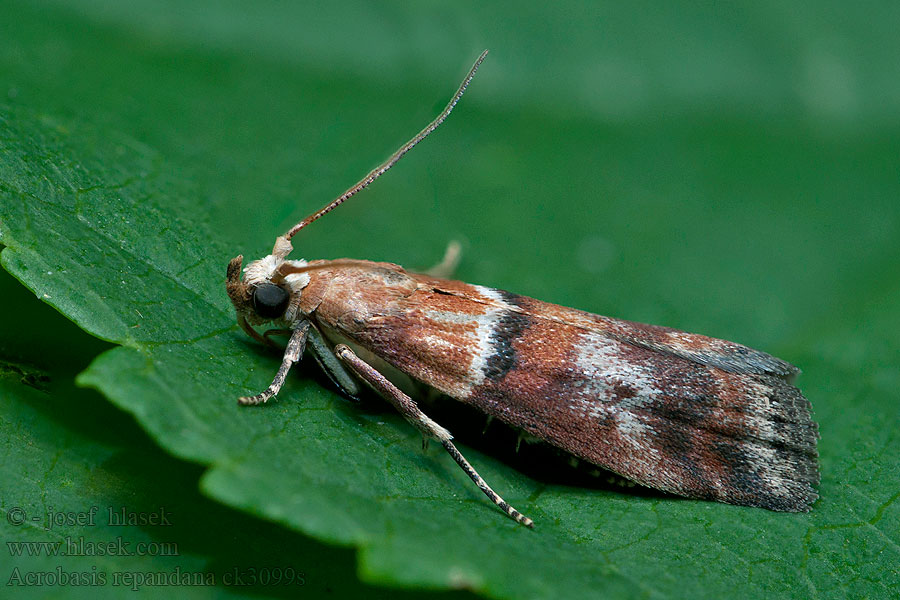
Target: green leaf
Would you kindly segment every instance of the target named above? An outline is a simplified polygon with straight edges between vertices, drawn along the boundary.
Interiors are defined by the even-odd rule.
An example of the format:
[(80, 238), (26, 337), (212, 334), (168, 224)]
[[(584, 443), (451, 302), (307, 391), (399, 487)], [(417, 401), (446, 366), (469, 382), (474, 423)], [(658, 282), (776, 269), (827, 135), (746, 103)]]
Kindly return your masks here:
[[(898, 103), (876, 99), (898, 67), (889, 59), (894, 30), (886, 17), (873, 32), (850, 13), (835, 26), (854, 52), (835, 50), (816, 36), (828, 9), (722, 14), (703, 9), (575, 15), (556, 5), (551, 12), (387, 7), (375, 16), (362, 5), (315, 12), (281, 5), (277, 11), (202, 4), (158, 16), (146, 4), (95, 2), (0, 7), (0, 21), (8, 24), (0, 60), (10, 82), (0, 124), (0, 258), (5, 269), (86, 331), (120, 345), (98, 357), (78, 379), (132, 414), (157, 443), (176, 456), (208, 466), (200, 485), (206, 495), (326, 541), (357, 548), (361, 577), (382, 585), (467, 589), (495, 597), (832, 597), (890, 597), (897, 594), (898, 535), (897, 370), (899, 308), (897, 302), (900, 129), (892, 122)], [(274, 404), (254, 410), (240, 409), (234, 399), (266, 387), (280, 359), (241, 336), (221, 285), (229, 257), (262, 255), (279, 233), (352, 183), (432, 117), (483, 44), (493, 51), (465, 99), (443, 128), (364, 194), (304, 232), (294, 245), (307, 258), (354, 256), (422, 267), (436, 260), (449, 239), (467, 239), (461, 278), (604, 314), (673, 326), (748, 343), (797, 363), (821, 428), (822, 497), (809, 514), (786, 514), (679, 499), (592, 483), (532, 465), (530, 450), (516, 457), (507, 441), (479, 438), (481, 424), (449, 418), (468, 458), (494, 487), (538, 524), (531, 532), (505, 519), (437, 448), (421, 453), (416, 432), (376, 401), (348, 405), (303, 364)], [(463, 49), (446, 37), (447, 27), (469, 41)]]
[[(355, 560), (350, 552), (326, 547), (310, 539), (240, 513), (209, 500), (198, 492), (195, 483), (203, 470), (165, 455), (135, 424), (128, 415), (112, 408), (98, 393), (73, 386), (73, 378), (91, 356), (109, 347), (89, 336), (33, 297), (5, 272), (0, 272), (0, 294), (16, 305), (20, 319), (0, 322), (0, 508), (4, 517), (0, 524), (6, 557), (0, 575), (5, 588), (23, 596), (45, 597), (49, 589), (64, 597), (82, 597), (88, 588), (92, 597), (120, 597), (124, 591), (141, 590), (145, 595), (170, 596), (174, 585), (182, 597), (210, 597), (211, 591), (232, 597), (292, 597), (299, 593), (374, 597), (382, 594), (345, 575)], [(130, 516), (146, 521), (139, 525), (128, 524)]]
[[(0, 508), (5, 516), (0, 524), (6, 557), (1, 574), (3, 585), (20, 593), (44, 598), (49, 588), (80, 597), (90, 588), (92, 597), (120, 597), (123, 591), (140, 590), (146, 594), (169, 595), (174, 584), (180, 596), (208, 598), (211, 590), (235, 597), (290, 597), (299, 593), (375, 597), (383, 594), (345, 575), (353, 569), (353, 554), (332, 548), (225, 507), (200, 495), (195, 486), (202, 469), (164, 455), (125, 413), (112, 409), (98, 393), (73, 386), (73, 377), (94, 354), (109, 347), (88, 336), (33, 297), (4, 272), (0, 276), (0, 292), (17, 306), (20, 320), (0, 322), (0, 438), (4, 454), (0, 469)], [(128, 525), (125, 515), (133, 514), (148, 521), (141, 525)]]

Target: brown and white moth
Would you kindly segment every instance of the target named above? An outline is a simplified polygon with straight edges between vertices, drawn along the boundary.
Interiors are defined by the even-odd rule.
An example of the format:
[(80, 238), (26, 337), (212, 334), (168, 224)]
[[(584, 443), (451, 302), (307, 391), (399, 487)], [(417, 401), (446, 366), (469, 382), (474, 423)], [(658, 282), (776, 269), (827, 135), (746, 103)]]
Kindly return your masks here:
[[(418, 382), (588, 462), (646, 486), (684, 496), (783, 511), (807, 511), (817, 496), (817, 424), (811, 420), (810, 403), (792, 383), (798, 368), (771, 355), (728, 341), (591, 314), (495, 289), (409, 272), (397, 265), (359, 260), (289, 260), (293, 235), (369, 185), (443, 122), (457, 103), (488, 52), (479, 57), (442, 113), (383, 163), (346, 192), (278, 237), (271, 254), (247, 265), (241, 278), (242, 255), (229, 261), (226, 288), (245, 333), (271, 346), (270, 335), (290, 335), (283, 361), (269, 388), (257, 395), (239, 398), (242, 405), (258, 405), (277, 395), (290, 368), (307, 348), (332, 380), (350, 397), (359, 394), (361, 381), (377, 391), (428, 439), (438, 440), (481, 490), (514, 520), (531, 528), (534, 523), (498, 496), (454, 446), (450, 432), (421, 412), (415, 400), (401, 390), (403, 380)], [(253, 327), (265, 324), (275, 325), (262, 336)]]

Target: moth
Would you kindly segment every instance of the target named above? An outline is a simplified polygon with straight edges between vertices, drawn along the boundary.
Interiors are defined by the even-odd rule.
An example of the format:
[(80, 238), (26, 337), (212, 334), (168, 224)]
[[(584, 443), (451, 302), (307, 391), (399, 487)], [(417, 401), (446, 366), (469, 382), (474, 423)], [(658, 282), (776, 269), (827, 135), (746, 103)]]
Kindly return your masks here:
[[(490, 487), (454, 445), (450, 432), (423, 413), (416, 401), (400, 388), (410, 380), (459, 401), (576, 457), (648, 487), (683, 496), (782, 511), (807, 511), (817, 496), (817, 425), (811, 418), (811, 404), (792, 383), (798, 369), (784, 360), (739, 344), (667, 328), (601, 316), (490, 288), (407, 271), (396, 264), (347, 259), (308, 261), (288, 258), (295, 234), (371, 184), (444, 121), (460, 99), (487, 54), (486, 50), (476, 61), (443, 111), (427, 126), (354, 186), (277, 238), (271, 254), (242, 268), (242, 255), (228, 263), (226, 286), (241, 328), (254, 339), (273, 346), (272, 335), (289, 335), (280, 368), (266, 391), (238, 399), (244, 405), (264, 404), (279, 392), (291, 367), (307, 349), (339, 389), (354, 398), (365, 384), (389, 401), (425, 438), (438, 441), (481, 490), (513, 520), (532, 528), (533, 521), (508, 504)], [(261, 335), (254, 327), (272, 326)]]

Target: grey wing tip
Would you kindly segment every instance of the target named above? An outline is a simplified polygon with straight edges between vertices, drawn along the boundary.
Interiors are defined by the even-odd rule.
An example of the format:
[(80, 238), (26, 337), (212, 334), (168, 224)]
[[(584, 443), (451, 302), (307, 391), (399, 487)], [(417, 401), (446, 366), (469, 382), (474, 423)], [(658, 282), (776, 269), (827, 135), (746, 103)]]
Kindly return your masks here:
[(722, 354), (720, 360), (721, 364), (712, 364), (729, 371), (738, 372), (748, 372), (757, 374), (774, 375), (791, 382), (801, 370), (797, 367), (786, 361), (761, 351), (737, 344), (736, 343), (730, 352)]
[(778, 431), (778, 437), (765, 444), (769, 447), (769, 462), (753, 464), (753, 469), (762, 484), (758, 489), (744, 489), (744, 493), (749, 492), (748, 505), (784, 512), (808, 512), (819, 496), (816, 488), (820, 482), (817, 442), (820, 436), (817, 423), (813, 420), (811, 403), (800, 391), (783, 378), (770, 375), (767, 381), (772, 387), (770, 411), (766, 414), (774, 431)]
[(767, 465), (756, 465), (757, 469), (752, 469), (757, 480), (753, 487), (737, 483), (722, 500), (728, 503), (761, 508), (778, 512), (790, 512), (794, 513), (809, 512), (819, 496), (817, 489), (820, 480), (818, 466), (817, 453), (811, 454), (791, 453), (782, 456), (775, 463)]
[(779, 512), (805, 513), (810, 511), (813, 505), (819, 497), (816, 487), (819, 482), (817, 466), (814, 466), (815, 476), (806, 481), (796, 480), (789, 482), (790, 495), (761, 495), (759, 503), (753, 502), (752, 505)]
[(703, 347), (677, 347), (655, 340), (629, 340), (630, 342), (646, 348), (671, 354), (697, 363), (714, 367), (730, 372), (777, 376), (789, 382), (800, 372), (799, 368), (788, 362), (762, 351), (729, 341), (705, 337), (707, 344)]

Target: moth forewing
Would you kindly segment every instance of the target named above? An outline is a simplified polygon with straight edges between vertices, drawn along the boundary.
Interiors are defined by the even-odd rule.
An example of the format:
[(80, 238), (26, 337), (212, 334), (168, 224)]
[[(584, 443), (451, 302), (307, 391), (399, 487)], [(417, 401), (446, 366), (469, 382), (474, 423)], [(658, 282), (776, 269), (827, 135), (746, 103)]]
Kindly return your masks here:
[(809, 403), (785, 377), (795, 369), (773, 357), (738, 344), (664, 328), (616, 320), (485, 287), (408, 273), (397, 267), (390, 280), (405, 292), (378, 294), (364, 304), (344, 302), (346, 291), (340, 281), (319, 308), (318, 319), (416, 380), (584, 460), (651, 487), (691, 497), (784, 510), (805, 510), (815, 498), (817, 429), (810, 417)]
[[(671, 329), (608, 318), (485, 287), (405, 271), (398, 265), (360, 260), (289, 260), (293, 235), (370, 184), (447, 118), (487, 53), (482, 53), (442, 113), (381, 165), (340, 196), (277, 238), (271, 254), (246, 266), (241, 277), (242, 256), (229, 262), (226, 287), (243, 330), (259, 341), (269, 344), (272, 331), (290, 335), (281, 366), (266, 391), (240, 400), (242, 404), (261, 404), (274, 397), (306, 346), (337, 386), (352, 397), (359, 393), (359, 380), (378, 392), (427, 438), (438, 440), (481, 490), (510, 517), (529, 528), (533, 522), (500, 498), (456, 449), (449, 432), (422, 412), (413, 398), (400, 389), (405, 378), (437, 391), (584, 460), (644, 485), (684, 496), (785, 511), (804, 511), (818, 497), (817, 432), (806, 398), (791, 382), (798, 369), (783, 360), (735, 343)], [(268, 324), (275, 327), (262, 336), (253, 327)], [(453, 260), (445, 259), (441, 274)]]

